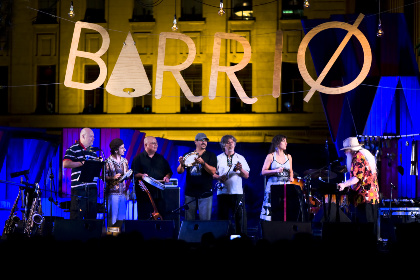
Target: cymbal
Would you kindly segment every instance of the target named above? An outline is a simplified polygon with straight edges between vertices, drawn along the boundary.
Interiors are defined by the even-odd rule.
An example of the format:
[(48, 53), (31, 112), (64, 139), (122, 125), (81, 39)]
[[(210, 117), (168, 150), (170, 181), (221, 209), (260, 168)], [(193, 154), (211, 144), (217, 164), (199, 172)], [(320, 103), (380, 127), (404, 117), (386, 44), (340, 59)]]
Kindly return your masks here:
[(304, 173), (305, 176), (310, 175), (312, 179), (313, 178), (315, 179), (321, 177), (322, 179), (326, 179), (328, 178), (333, 179), (337, 177), (337, 174), (331, 171), (327, 170), (322, 170), (312, 169), (308, 169), (310, 170), (306, 170)]
[(346, 173), (347, 171), (347, 167), (345, 166), (337, 166), (333, 168), (334, 171), (338, 173)]

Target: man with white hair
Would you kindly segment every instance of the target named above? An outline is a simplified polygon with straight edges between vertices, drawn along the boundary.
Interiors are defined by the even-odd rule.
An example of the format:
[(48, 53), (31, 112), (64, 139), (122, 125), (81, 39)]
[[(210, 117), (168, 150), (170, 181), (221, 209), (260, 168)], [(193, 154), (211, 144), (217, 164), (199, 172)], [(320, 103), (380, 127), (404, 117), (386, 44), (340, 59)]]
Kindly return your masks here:
[(359, 143), (356, 137), (349, 137), (343, 141), (343, 149), (347, 158), (347, 170), (350, 174), (350, 179), (345, 182), (338, 184), (339, 190), (342, 191), (348, 187), (351, 193), (355, 193), (354, 199), (351, 201), (356, 208), (355, 217), (354, 216), (356, 222), (365, 223), (372, 223), (376, 226), (379, 197), (379, 189), (377, 175), (376, 160), (374, 156)]

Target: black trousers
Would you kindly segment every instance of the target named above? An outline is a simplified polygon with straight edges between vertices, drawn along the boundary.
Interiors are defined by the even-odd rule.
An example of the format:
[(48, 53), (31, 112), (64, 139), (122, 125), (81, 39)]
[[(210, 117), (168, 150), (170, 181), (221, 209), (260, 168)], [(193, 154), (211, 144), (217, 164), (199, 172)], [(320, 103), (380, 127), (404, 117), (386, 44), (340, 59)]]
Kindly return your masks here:
[(242, 234), (247, 234), (247, 221), (245, 204), (244, 195), (242, 194), (221, 194), (217, 196), (217, 200), (218, 210), (217, 215), (219, 220), (230, 220), (230, 215), (232, 215), (235, 223), (235, 234), (241, 235)]
[(71, 196), (70, 215), (70, 219), (97, 219), (97, 186), (84, 187), (86, 186), (82, 186), (80, 187), (71, 188)]

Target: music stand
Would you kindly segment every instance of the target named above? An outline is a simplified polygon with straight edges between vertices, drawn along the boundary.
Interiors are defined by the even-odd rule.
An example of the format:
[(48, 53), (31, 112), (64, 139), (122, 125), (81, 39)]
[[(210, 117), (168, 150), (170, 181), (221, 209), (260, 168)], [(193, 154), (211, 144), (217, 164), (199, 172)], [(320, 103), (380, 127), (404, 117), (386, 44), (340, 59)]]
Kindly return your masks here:
[[(322, 202), (324, 213), (324, 217), (325, 221), (329, 221), (331, 212), (331, 196), (332, 194), (336, 194), (336, 220), (339, 220), (338, 209), (339, 193), (337, 189), (337, 185), (338, 184), (334, 183), (325, 182), (321, 180), (319, 180), (318, 191), (321, 194), (322, 198)], [(325, 195), (328, 195), (328, 211), (326, 211), (325, 202)]]
[(81, 173), (79, 178), (78, 181), (81, 182), (86, 183), (97, 182), (93, 180), (95, 177), (100, 178), (100, 174), (103, 166), (103, 163), (99, 161), (87, 160), (82, 167)]

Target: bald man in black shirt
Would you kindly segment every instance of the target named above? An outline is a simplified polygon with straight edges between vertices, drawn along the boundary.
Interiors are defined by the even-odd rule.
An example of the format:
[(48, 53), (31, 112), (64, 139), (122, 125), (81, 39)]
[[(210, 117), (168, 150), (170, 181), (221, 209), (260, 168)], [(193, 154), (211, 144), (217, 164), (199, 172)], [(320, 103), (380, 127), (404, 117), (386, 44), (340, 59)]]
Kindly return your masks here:
[[(147, 194), (139, 187), (138, 180), (143, 180), (144, 176), (149, 176), (154, 179), (163, 181), (163, 183), (168, 182), (173, 173), (167, 160), (163, 156), (156, 152), (158, 147), (158, 144), (155, 137), (149, 136), (145, 137), (144, 144), (145, 150), (133, 159), (132, 166), (133, 173), (136, 180), (136, 186), (135, 188), (136, 192), (138, 216), (138, 220), (147, 220), (151, 218), (151, 213), (153, 213), (153, 208)], [(150, 193), (160, 214), (165, 213), (165, 207), (161, 190), (143, 181)]]

